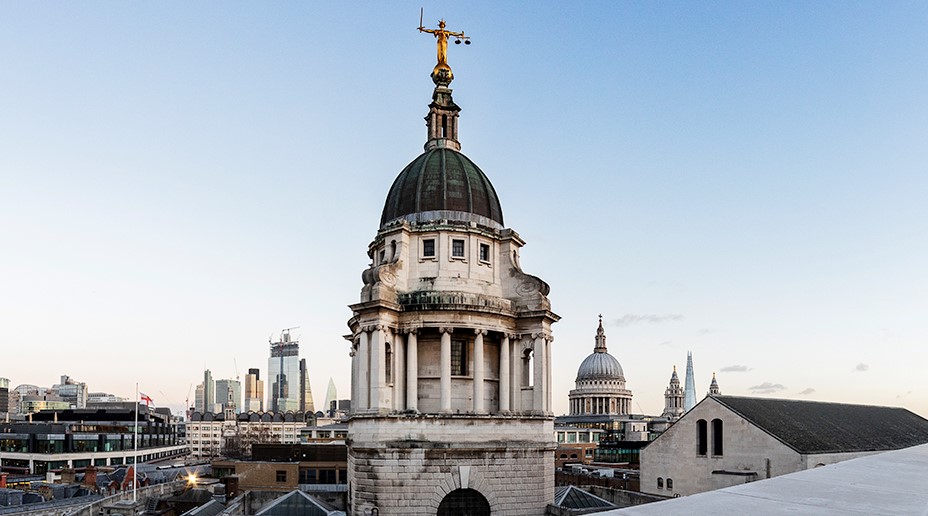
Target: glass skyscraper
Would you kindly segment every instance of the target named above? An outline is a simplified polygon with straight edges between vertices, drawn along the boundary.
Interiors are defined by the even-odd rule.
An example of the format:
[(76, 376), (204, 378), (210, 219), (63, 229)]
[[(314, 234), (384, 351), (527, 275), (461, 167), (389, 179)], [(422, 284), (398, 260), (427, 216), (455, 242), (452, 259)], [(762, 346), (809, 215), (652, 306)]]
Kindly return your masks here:
[(293, 411), (299, 411), (301, 407), (301, 374), (300, 361), (298, 356), (299, 350), (299, 341), (292, 341), (288, 331), (284, 331), (278, 342), (270, 342), (270, 356), (268, 364), (268, 403), (270, 411), (280, 412)]

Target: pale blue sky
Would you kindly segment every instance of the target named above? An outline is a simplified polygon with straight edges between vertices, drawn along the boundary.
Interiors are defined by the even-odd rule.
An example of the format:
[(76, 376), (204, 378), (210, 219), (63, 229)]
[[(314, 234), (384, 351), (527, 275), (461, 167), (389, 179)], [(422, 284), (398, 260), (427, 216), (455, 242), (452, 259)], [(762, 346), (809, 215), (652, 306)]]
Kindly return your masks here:
[[(693, 351), (699, 391), (705, 391), (714, 370), (724, 392), (904, 406), (928, 416), (928, 273), (928, 36), (928, 4), (921, 2), (843, 2), (424, 3), (429, 24), (441, 17), (473, 37), (474, 45), (450, 47), (464, 152), (488, 174), (501, 197), (506, 223), (526, 239), (522, 266), (551, 283), (553, 309), (564, 318), (555, 328), (555, 409), (563, 413), (577, 366), (592, 349), (597, 313), (605, 314), (610, 351), (621, 361), (638, 411), (659, 413), (672, 367)], [(179, 407), (206, 364), (218, 379), (258, 366), (266, 373), (268, 335), (298, 325), (319, 403), (330, 375), (348, 396), (347, 305), (357, 301), (367, 245), (376, 232), (385, 195), (396, 174), (422, 150), (435, 40), (415, 32), (421, 2), (335, 3), (70, 3), (2, 2), (0, 12), (0, 375), (17, 384), (51, 385), (63, 373), (89, 383), (91, 388), (131, 397), (135, 380), (158, 402)]]

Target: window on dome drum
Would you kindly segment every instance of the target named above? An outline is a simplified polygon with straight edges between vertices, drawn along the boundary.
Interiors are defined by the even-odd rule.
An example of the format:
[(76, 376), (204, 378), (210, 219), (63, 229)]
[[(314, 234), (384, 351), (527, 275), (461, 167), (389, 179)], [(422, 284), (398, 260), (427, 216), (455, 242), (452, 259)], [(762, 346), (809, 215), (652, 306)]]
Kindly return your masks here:
[(668, 489), (673, 489), (673, 481), (671, 478), (667, 478), (666, 481), (667, 490)]
[(451, 374), (454, 375), (462, 376), (467, 374), (467, 343), (463, 340), (452, 340), (451, 345)]
[(707, 440), (707, 420), (701, 419), (696, 422), (696, 433), (697, 455), (704, 456), (707, 454), (708, 447)]
[(719, 419), (713, 419), (711, 423), (712, 425), (712, 456), (723, 456), (723, 422)]
[(385, 250), (381, 250), (379, 254), (379, 264), (383, 264), (385, 261)]
[(423, 242), (423, 247), (422, 256), (427, 258), (436, 256), (435, 241), (434, 237), (427, 239), (423, 239), (422, 244)]
[(663, 489), (664, 485), (663, 479), (662, 477), (658, 477), (657, 480), (657, 488), (659, 489)]
[(490, 262), (490, 246), (487, 244), (481, 243), (479, 247), (480, 261), (485, 262)]
[(463, 239), (452, 239), (452, 258), (464, 258), (465, 254), (464, 245), (465, 243)]

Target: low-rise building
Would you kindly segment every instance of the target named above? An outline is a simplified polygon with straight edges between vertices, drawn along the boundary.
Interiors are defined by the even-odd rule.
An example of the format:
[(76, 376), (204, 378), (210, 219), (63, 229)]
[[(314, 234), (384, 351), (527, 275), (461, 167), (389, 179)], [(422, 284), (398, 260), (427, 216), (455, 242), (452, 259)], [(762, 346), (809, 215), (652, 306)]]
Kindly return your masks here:
[(252, 444), (271, 443), (296, 444), (300, 442), (300, 430), (307, 426), (307, 421), (313, 421), (313, 413), (289, 412), (251, 412), (238, 414), (230, 413), (228, 409), (224, 413), (200, 412), (193, 412), (186, 426), (186, 437), (191, 456), (197, 458), (229, 457), (234, 458), (250, 456)]
[(875, 453), (928, 443), (928, 420), (902, 408), (763, 398), (728, 396), (707, 396), (642, 451), (641, 460), (641, 492), (662, 495), (687, 495), (778, 476)]
[[(131, 410), (108, 410), (70, 409), (58, 411), (45, 411), (29, 415), (30, 421), (0, 423), (0, 470), (24, 474), (44, 474), (49, 471), (65, 468), (83, 468), (91, 465), (104, 466), (133, 463), (135, 456), (133, 431), (137, 415)], [(186, 446), (179, 442), (170, 419), (161, 414), (150, 412), (141, 406), (138, 415), (138, 460), (142, 462), (187, 454)]]

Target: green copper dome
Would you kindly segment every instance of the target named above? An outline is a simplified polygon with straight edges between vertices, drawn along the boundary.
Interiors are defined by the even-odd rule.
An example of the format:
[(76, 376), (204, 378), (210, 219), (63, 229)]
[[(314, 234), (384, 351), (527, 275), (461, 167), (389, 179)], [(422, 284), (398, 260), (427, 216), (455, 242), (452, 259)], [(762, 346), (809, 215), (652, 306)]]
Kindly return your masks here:
[(500, 203), (494, 188), (484, 173), (465, 155), (451, 148), (437, 147), (426, 151), (404, 168), (392, 185), (385, 203), (381, 220), (381, 227), (397, 219), (405, 219), (415, 223), (441, 219), (472, 222), (495, 228), (503, 228), (503, 217)]

